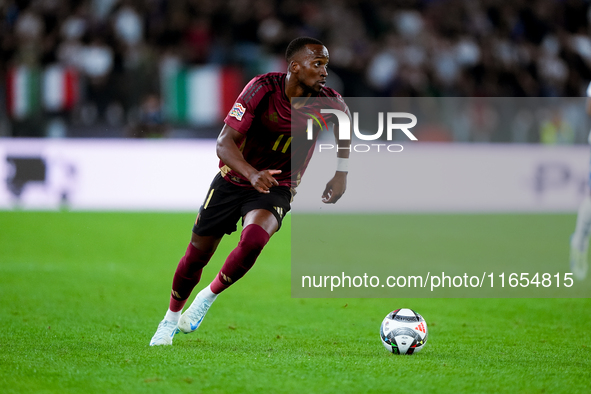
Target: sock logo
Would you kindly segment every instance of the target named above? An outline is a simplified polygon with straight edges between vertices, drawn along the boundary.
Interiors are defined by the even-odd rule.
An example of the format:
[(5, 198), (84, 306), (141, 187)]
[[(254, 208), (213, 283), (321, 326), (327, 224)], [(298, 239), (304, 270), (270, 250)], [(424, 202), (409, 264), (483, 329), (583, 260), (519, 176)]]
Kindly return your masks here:
[(233, 282), (233, 280), (222, 272), (220, 270), (220, 274), (223, 280), (228, 284), (232, 284)]

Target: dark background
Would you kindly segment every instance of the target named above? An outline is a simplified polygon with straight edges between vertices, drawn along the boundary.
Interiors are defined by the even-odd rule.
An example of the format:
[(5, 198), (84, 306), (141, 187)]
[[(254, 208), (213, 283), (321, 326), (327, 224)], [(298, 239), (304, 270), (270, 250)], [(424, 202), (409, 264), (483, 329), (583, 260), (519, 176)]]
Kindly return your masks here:
[[(477, 96), (482, 97), (583, 97), (591, 76), (590, 3), (584, 0), (473, 0), (469, 1), (455, 0), (284, 0), (97, 0), (75, 1), (43, 0), (0, 0), (0, 136), (35, 137), (215, 137), (221, 128), (221, 119), (203, 125), (172, 118), (164, 111), (163, 74), (172, 67), (186, 69), (209, 65), (238, 72), (241, 86), (258, 73), (286, 70), (283, 54), (286, 46), (296, 36), (311, 36), (322, 40), (330, 51), (330, 84), (346, 97), (425, 97)], [(59, 110), (49, 110), (38, 104), (27, 116), (15, 117), (8, 111), (10, 70), (22, 67), (42, 73), (53, 64), (76, 72), (78, 94), (74, 104)], [(494, 130), (486, 142), (541, 142), (540, 132), (533, 132), (523, 141), (502, 130)], [(573, 137), (553, 139), (564, 143), (583, 143), (588, 130), (574, 130)], [(479, 135), (466, 135), (459, 141), (483, 141)], [(458, 141), (458, 136), (450, 135), (435, 140)]]

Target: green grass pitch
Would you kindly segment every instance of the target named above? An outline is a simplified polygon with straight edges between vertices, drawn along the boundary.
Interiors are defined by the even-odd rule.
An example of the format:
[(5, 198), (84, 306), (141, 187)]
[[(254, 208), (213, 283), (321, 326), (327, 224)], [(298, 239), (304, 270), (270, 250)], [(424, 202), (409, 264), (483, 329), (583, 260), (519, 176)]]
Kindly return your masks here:
[[(172, 347), (148, 347), (148, 343), (167, 307), (172, 275), (188, 241), (194, 213), (166, 213), (0, 212), (0, 393), (48, 392), (63, 393), (145, 392), (238, 393), (308, 393), (459, 392), (588, 393), (591, 387), (591, 303), (589, 299), (291, 299), (290, 294), (290, 233), (288, 224), (272, 239), (251, 272), (216, 301), (197, 333), (176, 336)], [(469, 236), (474, 250), (488, 245), (497, 232), (514, 225), (549, 226), (567, 238), (574, 225), (574, 215), (531, 215), (486, 215), (396, 215), (396, 224), (402, 227), (417, 220), (446, 222), (446, 236), (458, 241), (448, 243), (448, 255), (461, 245), (462, 237)], [(390, 310), (405, 306), (421, 312), (429, 326), (429, 340), (423, 352), (412, 356), (396, 356), (388, 353), (379, 341), (379, 323)], [(204, 274), (199, 290), (214, 277), (238, 237), (227, 237)], [(482, 238), (463, 233), (466, 222), (483, 227)], [(424, 226), (427, 237), (437, 238), (437, 232), (440, 226)], [(547, 243), (543, 251), (531, 240), (530, 253), (548, 253)], [(563, 254), (566, 262), (568, 248), (561, 243), (557, 255)], [(398, 250), (401, 259), (410, 257)]]

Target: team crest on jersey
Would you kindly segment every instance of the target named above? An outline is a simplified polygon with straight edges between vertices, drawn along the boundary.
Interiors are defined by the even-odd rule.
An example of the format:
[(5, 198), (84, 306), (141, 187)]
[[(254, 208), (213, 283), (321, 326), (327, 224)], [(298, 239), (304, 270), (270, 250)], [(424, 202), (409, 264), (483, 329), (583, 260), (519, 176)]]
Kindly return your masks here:
[(239, 121), (241, 121), (243, 116), (245, 112), (245, 108), (239, 103), (235, 103), (234, 107), (232, 109), (229, 114), (229, 116), (236, 118)]

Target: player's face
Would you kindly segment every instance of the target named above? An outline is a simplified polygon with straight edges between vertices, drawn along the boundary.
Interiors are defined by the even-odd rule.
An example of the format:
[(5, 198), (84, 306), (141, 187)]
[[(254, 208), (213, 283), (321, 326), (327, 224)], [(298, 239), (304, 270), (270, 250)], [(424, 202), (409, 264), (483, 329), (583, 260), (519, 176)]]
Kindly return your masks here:
[(302, 50), (297, 62), (299, 65), (298, 78), (299, 84), (306, 90), (319, 93), (325, 85), (328, 74), (327, 67), (329, 60), (329, 54), (327, 49), (322, 45), (315, 45), (309, 44)]

